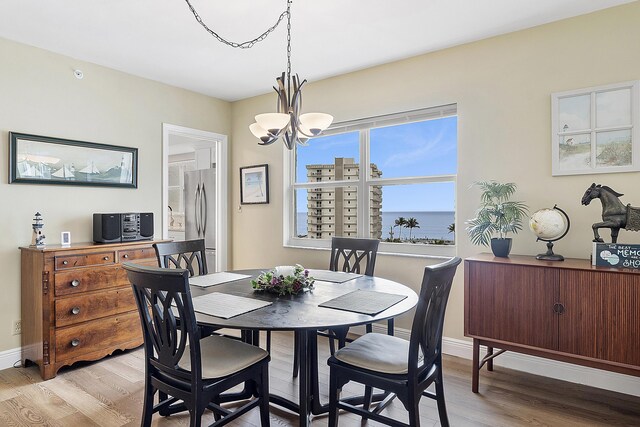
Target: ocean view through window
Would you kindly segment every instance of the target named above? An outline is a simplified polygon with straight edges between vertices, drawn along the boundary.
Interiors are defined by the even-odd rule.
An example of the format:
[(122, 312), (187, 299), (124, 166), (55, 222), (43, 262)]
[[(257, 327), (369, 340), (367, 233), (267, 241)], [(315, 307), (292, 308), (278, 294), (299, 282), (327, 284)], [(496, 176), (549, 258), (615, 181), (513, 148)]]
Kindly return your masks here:
[(311, 139), (307, 146), (297, 147), (290, 155), (290, 184), (285, 203), (285, 210), (292, 213), (285, 217), (285, 244), (297, 246), (326, 247), (333, 236), (375, 238), (381, 241), (381, 250), (402, 253), (445, 254), (441, 248), (455, 245), (455, 202), (457, 167), (457, 117), (455, 104), (439, 107), (336, 124), (319, 137)]

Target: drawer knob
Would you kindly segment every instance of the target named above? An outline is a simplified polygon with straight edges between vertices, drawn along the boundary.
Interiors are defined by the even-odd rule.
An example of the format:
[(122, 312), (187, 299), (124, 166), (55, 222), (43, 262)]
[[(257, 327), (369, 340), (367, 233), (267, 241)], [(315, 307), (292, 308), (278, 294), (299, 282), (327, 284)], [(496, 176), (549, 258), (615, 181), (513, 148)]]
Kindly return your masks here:
[(71, 341), (71, 345), (74, 347), (76, 347), (80, 344), (80, 340), (76, 338)]
[(80, 281), (76, 279), (75, 279), (73, 280), (72, 280), (70, 284), (71, 284), (72, 287), (78, 287), (80, 283)]
[(64, 265), (68, 265), (68, 260), (65, 260), (61, 263)]
[(78, 306), (72, 308), (71, 313), (74, 315), (78, 315), (80, 312), (80, 307), (76, 307)]
[(130, 257), (129, 256), (128, 254), (124, 254), (123, 257), (124, 258), (126, 259)]
[(108, 256), (104, 256), (103, 259), (103, 260), (108, 261), (109, 259), (109, 257)]

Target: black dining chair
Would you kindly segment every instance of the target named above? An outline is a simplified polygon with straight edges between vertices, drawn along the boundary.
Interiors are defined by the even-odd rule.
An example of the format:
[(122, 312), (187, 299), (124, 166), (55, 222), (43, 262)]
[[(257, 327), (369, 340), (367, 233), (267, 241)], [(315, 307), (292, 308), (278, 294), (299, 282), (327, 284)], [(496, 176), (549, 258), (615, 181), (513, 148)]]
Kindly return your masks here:
[[(143, 329), (145, 357), (145, 385), (143, 415), (141, 426), (146, 427), (151, 425), (152, 415), (156, 412), (166, 415), (189, 410), (191, 426), (200, 426), (203, 413), (207, 409), (213, 411), (215, 420), (211, 427), (224, 425), (255, 407), (260, 406), (261, 426), (269, 426), (269, 379), (268, 370), (269, 354), (259, 347), (216, 335), (201, 338), (196, 322), (189, 285), (189, 272), (184, 269), (167, 269), (124, 263), (124, 267), (132, 285)], [(249, 384), (254, 398), (234, 411), (220, 405), (224, 392), (242, 383)], [(159, 403), (154, 406), (154, 395), (161, 392)]]
[[(409, 341), (393, 336), (375, 333), (365, 334), (337, 351), (328, 361), (330, 368), (330, 396), (329, 427), (336, 427), (338, 423), (338, 413), (340, 409), (362, 416), (363, 420), (370, 419), (392, 426), (419, 426), (419, 403), (422, 395), (436, 400), (441, 426), (449, 426), (445, 403), (442, 369), (442, 336), (445, 312), (448, 298), (456, 270), (461, 261), (458, 256), (443, 263), (425, 268), (419, 299), (414, 317)], [(365, 384), (364, 404), (361, 408), (339, 400), (339, 395), (343, 386), (350, 381)], [(402, 423), (396, 419), (381, 415), (382, 411), (394, 397), (398, 397), (409, 413), (409, 424)], [(371, 399), (371, 389), (375, 387), (390, 394), (370, 411)], [(435, 386), (435, 392), (425, 391), (433, 382)]]
[(206, 262), (204, 238), (196, 240), (171, 242), (162, 242), (153, 244), (159, 266), (162, 268), (175, 268), (188, 270), (190, 277), (208, 274), (208, 267)]
[[(374, 275), (379, 240), (373, 239), (338, 237), (333, 237), (332, 240), (329, 270), (360, 274), (370, 276)], [(335, 345), (334, 341), (337, 340), (339, 348), (343, 347), (345, 343), (351, 341), (347, 337), (349, 328), (340, 328), (327, 331), (319, 331), (318, 335), (329, 338), (330, 354), (335, 354)], [(293, 376), (297, 377), (299, 360), (298, 351), (298, 345), (294, 343), (294, 357)], [(388, 319), (387, 331), (389, 335), (393, 335), (394, 325), (394, 319)], [(372, 332), (372, 323), (365, 324), (366, 333)]]

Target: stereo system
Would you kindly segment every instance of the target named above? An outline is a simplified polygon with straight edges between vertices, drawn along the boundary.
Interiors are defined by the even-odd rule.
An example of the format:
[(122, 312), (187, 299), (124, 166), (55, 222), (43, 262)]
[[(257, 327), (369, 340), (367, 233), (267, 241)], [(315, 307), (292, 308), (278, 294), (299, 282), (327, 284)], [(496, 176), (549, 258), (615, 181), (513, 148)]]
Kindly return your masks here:
[(93, 216), (93, 240), (97, 243), (108, 243), (127, 242), (143, 240), (152, 240), (154, 233), (153, 213), (95, 213)]

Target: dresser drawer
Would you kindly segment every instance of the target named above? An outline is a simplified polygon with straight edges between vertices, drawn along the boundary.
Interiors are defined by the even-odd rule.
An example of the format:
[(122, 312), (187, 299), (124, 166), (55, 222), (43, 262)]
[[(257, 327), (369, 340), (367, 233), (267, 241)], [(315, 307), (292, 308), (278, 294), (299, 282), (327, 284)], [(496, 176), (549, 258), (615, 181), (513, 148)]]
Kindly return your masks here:
[(126, 272), (123, 268), (119, 266), (110, 267), (87, 269), (79, 269), (55, 273), (55, 296), (67, 295), (89, 291), (103, 289), (125, 286), (130, 284), (127, 277)]
[(151, 259), (155, 261), (156, 258), (155, 251), (151, 246), (147, 248), (142, 248), (123, 250), (118, 251), (118, 256), (119, 262), (129, 262), (134, 260), (147, 259)]
[(140, 322), (137, 310), (130, 312), (87, 322), (80, 325), (56, 329), (55, 334), (55, 338), (56, 362), (74, 358), (90, 352), (104, 348), (115, 346), (121, 343), (133, 341), (142, 337)]
[(55, 302), (56, 327), (66, 326), (104, 317), (131, 311), (136, 309), (136, 305), (132, 289), (130, 287), (120, 288), (120, 289), (105, 291), (98, 294), (82, 295), (69, 298), (57, 299)]
[(55, 270), (62, 270), (80, 267), (93, 266), (108, 265), (116, 263), (115, 251), (109, 251), (107, 252), (80, 254), (73, 254), (55, 257)]

